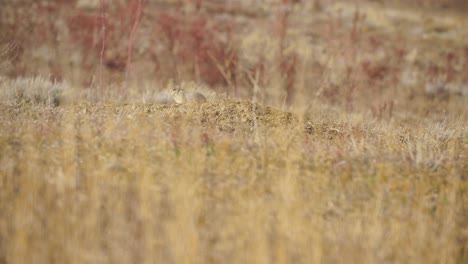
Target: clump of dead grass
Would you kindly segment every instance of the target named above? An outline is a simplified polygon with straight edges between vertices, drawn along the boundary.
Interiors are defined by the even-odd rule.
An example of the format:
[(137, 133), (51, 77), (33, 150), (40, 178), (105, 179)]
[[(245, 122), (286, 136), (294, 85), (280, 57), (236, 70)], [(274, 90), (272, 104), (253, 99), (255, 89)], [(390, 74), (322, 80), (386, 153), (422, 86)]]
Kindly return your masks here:
[(66, 94), (70, 88), (68, 84), (64, 82), (53, 82), (44, 77), (39, 76), (37, 77), (28, 77), (12, 79), (1, 77), (0, 82), (1, 91), (0, 98), (2, 103), (13, 105), (31, 104), (34, 105), (57, 106), (64, 103), (66, 96)]

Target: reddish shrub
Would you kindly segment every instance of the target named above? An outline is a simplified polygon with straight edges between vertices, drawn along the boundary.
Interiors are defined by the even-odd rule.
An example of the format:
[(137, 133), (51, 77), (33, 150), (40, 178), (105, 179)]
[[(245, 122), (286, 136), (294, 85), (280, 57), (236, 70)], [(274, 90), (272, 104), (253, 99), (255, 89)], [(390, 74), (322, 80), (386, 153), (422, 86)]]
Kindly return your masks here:
[(387, 74), (389, 70), (390, 69), (386, 66), (381, 64), (372, 63), (368, 61), (365, 61), (361, 63), (361, 67), (363, 72), (368, 80), (373, 81), (379, 80), (383, 80)]
[(68, 18), (68, 24), (73, 39), (82, 49), (85, 63), (89, 58), (101, 58), (104, 65), (113, 70), (124, 71), (126, 67), (126, 52), (128, 35), (131, 30), (132, 23), (137, 17), (136, 11), (138, 2), (133, 0), (128, 0), (127, 2), (112, 6), (113, 8), (108, 8), (104, 5), (93, 14), (88, 14), (78, 10)]
[[(230, 84), (234, 75), (234, 66), (237, 60), (237, 50), (230, 46), (232, 40), (230, 36), (234, 26), (232, 23), (219, 23), (215, 26), (210, 24), (208, 20), (203, 16), (198, 14), (191, 16), (184, 15), (180, 13), (161, 13), (156, 20), (156, 31), (158, 35), (166, 44), (166, 48), (177, 63), (174, 66), (175, 70), (182, 65), (189, 65), (191, 70), (190, 74), (194, 77), (198, 77), (203, 81), (210, 85), (221, 84)], [(223, 34), (228, 36), (224, 41), (219, 37)]]

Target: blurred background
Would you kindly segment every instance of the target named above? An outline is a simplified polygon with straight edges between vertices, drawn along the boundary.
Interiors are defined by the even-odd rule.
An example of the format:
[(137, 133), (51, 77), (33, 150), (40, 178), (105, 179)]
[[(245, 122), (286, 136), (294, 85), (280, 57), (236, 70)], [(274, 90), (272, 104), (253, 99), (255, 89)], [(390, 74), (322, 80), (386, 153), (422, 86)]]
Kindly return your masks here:
[(53, 81), (67, 81), (75, 88), (86, 91), (90, 94), (116, 91), (128, 99), (132, 94), (145, 95), (146, 103), (170, 83), (192, 81), (207, 88), (232, 97), (255, 99), (279, 107), (304, 106), (315, 99), (350, 110), (367, 110), (378, 116), (389, 109), (406, 107), (410, 101), (437, 97), (448, 100), (468, 94), (468, 2), (461, 0), (375, 1), (267, 0), (258, 1), (248, 0), (101, 0), (47, 1), (3, 0), (0, 12), (0, 44), (2, 60), (1, 73), (13, 78), (24, 76), (45, 76)]

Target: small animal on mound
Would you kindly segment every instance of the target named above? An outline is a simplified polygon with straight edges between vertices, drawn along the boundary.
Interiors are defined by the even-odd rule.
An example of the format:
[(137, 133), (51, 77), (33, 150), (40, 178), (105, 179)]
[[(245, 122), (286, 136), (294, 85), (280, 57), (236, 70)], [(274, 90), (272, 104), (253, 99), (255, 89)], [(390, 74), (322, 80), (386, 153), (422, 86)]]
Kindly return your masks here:
[(189, 92), (184, 90), (180, 88), (173, 88), (170, 93), (175, 102), (181, 104), (181, 103), (190, 102), (206, 102), (206, 98), (201, 93), (195, 92)]

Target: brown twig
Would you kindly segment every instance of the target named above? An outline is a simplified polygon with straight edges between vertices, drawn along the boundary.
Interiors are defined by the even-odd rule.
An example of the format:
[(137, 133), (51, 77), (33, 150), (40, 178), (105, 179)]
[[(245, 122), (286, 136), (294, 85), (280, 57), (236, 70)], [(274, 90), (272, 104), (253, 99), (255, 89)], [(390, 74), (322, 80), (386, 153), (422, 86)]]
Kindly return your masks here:
[(101, 25), (101, 47), (100, 56), (99, 77), (99, 89), (98, 93), (99, 101), (102, 102), (102, 90), (103, 76), (102, 78), (103, 70), (104, 56), (106, 45), (105, 47), (106, 27), (105, 6), (105, 0), (100, 0), (100, 5)]
[(142, 6), (142, 0), (136, 0), (134, 1), (138, 1), (137, 4), (136, 16), (134, 21), (133, 22), (132, 28), (130, 32), (129, 40), (127, 50), (127, 55), (126, 70), (125, 81), (127, 84), (129, 76), (130, 66), (132, 59), (132, 54), (133, 46), (137, 29), (138, 29), (140, 18), (141, 20)]

